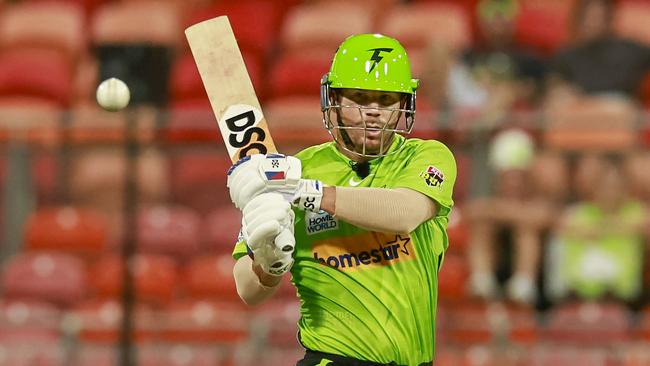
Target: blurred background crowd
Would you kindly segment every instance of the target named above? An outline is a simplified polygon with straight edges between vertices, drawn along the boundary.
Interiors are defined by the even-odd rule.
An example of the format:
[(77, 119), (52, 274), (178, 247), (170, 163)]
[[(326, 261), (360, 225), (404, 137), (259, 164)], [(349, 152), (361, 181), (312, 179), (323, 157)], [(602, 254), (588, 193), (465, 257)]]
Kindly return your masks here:
[[(328, 140), (319, 109), (319, 81), (329, 66), (337, 45), (350, 34), (380, 32), (396, 38), (407, 48), (416, 78), (421, 78), (414, 136), (442, 140), (456, 153), (459, 174), (450, 229), (450, 247), (440, 274), (437, 362), (442, 365), (650, 365), (650, 261), (647, 256), (650, 231), (650, 132), (647, 112), (650, 107), (650, 0), (352, 0), (119, 0), (0, 0), (0, 187), (0, 365), (114, 365), (120, 360), (120, 352), (133, 342), (140, 365), (290, 365), (302, 355), (295, 337), (298, 299), (287, 282), (275, 300), (258, 308), (244, 308), (233, 289), (231, 252), (239, 227), (239, 212), (232, 208), (225, 188), (225, 173), (229, 165), (205, 92), (182, 32), (186, 26), (219, 15), (228, 15), (278, 148), (286, 154)], [(117, 113), (104, 112), (94, 103), (94, 89), (106, 77), (121, 77), (132, 90), (130, 109)], [(124, 255), (131, 256), (132, 284), (123, 285)], [(133, 286), (135, 298), (123, 300), (122, 290)]]

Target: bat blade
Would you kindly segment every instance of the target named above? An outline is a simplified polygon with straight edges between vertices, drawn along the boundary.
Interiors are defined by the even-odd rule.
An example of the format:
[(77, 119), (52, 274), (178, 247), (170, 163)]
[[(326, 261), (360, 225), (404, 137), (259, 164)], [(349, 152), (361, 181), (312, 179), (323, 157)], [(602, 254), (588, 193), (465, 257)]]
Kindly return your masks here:
[(272, 153), (277, 151), (271, 137), (269, 130), (233, 32), (227, 16), (220, 16), (192, 25), (184, 31), (212, 108), (218, 123), (219, 128), (231, 159), (234, 162), (247, 155), (258, 153)]

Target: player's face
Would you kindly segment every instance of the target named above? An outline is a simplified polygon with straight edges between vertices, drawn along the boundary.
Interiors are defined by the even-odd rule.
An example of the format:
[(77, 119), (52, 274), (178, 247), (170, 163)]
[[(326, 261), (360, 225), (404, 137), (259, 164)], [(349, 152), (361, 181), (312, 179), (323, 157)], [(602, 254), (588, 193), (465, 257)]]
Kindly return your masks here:
[(353, 145), (348, 147), (363, 155), (365, 143), (365, 154), (376, 154), (385, 152), (390, 146), (394, 132), (389, 130), (395, 129), (401, 114), (399, 110), (403, 98), (401, 93), (352, 89), (340, 89), (339, 94), (341, 109), (341, 118), (344, 125), (352, 129), (345, 129)]

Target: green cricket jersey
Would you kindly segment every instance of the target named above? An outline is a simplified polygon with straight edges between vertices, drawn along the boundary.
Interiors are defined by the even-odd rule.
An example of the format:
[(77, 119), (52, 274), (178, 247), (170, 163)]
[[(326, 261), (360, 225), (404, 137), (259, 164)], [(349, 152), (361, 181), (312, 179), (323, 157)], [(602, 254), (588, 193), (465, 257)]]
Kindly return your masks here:
[[(296, 212), (295, 232), (296, 240), (295, 262), (290, 273), (301, 302), (300, 339), (304, 346), (313, 350), (383, 363), (394, 361), (401, 365), (415, 365), (433, 360), (435, 337), (434, 337), (438, 271), (448, 244), (446, 232), (450, 210), (453, 205), (452, 192), (456, 176), (455, 160), (449, 149), (440, 142), (409, 139), (399, 148), (399, 141), (405, 138), (397, 134), (390, 155), (370, 161), (370, 174), (361, 180), (351, 168), (350, 159), (339, 152), (333, 142), (308, 148), (295, 155), (303, 162), (302, 177), (308, 179), (317, 179), (329, 186), (395, 188), (409, 188), (422, 193), (436, 201), (439, 208), (437, 216), (419, 226), (411, 233), (394, 233), (372, 232), (359, 228), (326, 213)], [(237, 243), (233, 255), (236, 259), (246, 254), (245, 243)]]

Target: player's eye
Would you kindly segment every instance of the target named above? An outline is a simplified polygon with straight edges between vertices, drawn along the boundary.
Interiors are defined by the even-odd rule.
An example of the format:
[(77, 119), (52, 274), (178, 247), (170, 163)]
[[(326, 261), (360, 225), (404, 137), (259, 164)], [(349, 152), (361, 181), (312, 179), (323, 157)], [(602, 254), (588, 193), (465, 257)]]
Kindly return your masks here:
[(363, 105), (367, 104), (369, 101), (368, 95), (366, 93), (360, 92), (353, 92), (349, 97), (351, 100), (358, 104)]
[(390, 106), (400, 101), (400, 96), (397, 94), (392, 93), (390, 94), (382, 94), (379, 99), (379, 103), (383, 106)]

